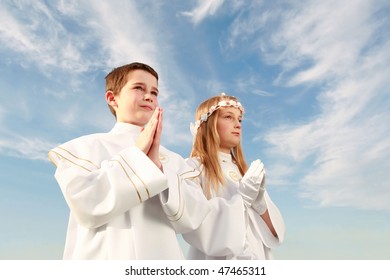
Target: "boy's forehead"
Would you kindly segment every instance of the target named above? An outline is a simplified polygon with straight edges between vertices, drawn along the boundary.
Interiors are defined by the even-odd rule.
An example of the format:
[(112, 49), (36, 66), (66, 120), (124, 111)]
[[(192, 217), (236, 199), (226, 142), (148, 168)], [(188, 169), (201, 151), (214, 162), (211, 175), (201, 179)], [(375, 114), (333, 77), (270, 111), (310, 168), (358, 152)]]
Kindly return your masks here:
[(137, 82), (144, 83), (148, 82), (149, 83), (153, 83), (157, 86), (158, 83), (157, 78), (150, 73), (144, 70), (138, 69), (137, 69), (130, 71), (127, 75), (127, 81)]

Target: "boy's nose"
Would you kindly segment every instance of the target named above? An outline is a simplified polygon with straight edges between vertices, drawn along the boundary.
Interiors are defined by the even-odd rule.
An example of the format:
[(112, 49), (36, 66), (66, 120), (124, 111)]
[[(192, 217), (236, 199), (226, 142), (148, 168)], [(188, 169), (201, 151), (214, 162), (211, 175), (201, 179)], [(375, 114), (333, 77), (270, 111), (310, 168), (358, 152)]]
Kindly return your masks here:
[(145, 93), (144, 96), (144, 101), (148, 101), (153, 102), (152, 94), (148, 93)]

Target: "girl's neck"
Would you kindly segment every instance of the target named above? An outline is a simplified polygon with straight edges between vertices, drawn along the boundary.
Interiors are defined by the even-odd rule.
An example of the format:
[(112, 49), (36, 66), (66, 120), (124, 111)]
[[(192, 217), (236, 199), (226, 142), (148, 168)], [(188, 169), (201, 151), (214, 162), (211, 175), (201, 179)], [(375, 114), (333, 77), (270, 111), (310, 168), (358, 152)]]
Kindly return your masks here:
[(226, 148), (224, 148), (220, 147), (219, 149), (219, 153), (220, 152), (227, 154), (230, 154), (230, 149)]

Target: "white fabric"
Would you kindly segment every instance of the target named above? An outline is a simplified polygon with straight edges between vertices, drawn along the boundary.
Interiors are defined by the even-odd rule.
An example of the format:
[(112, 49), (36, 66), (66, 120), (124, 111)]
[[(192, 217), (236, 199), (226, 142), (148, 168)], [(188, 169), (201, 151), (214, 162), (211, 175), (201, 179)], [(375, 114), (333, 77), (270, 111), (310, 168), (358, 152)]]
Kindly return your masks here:
[(264, 164), (258, 159), (253, 161), (248, 169), (240, 181), (238, 191), (243, 198), (244, 202), (247, 207), (251, 207), (252, 203), (257, 199), (262, 200), (265, 189), (263, 182), (264, 182), (265, 171), (264, 170)]
[(182, 157), (162, 147), (160, 149), (160, 158), (163, 166), (164, 174), (155, 165), (144, 153), (133, 145), (140, 133), (140, 127), (124, 123), (117, 123), (109, 133), (92, 134), (75, 139), (57, 147), (49, 152), (49, 158), (57, 167), (55, 175), (70, 210), (70, 215), (63, 259), (185, 259), (175, 233), (187, 232), (197, 228), (210, 212), (209, 202), (205, 199), (199, 186), (189, 179), (199, 174), (186, 165)]
[[(183, 234), (184, 239), (191, 245), (187, 257), (189, 259), (272, 259), (271, 249), (283, 242), (285, 231), (284, 222), (280, 212), (265, 190), (264, 196), (271, 220), (277, 233), (278, 237), (274, 237), (263, 219), (251, 208), (247, 208), (243, 216), (236, 216), (236, 221), (228, 220), (233, 218), (227, 215), (224, 221), (225, 225), (222, 229), (215, 226), (208, 231), (194, 231), (190, 234), (198, 236), (189, 239)], [(237, 165), (233, 163), (231, 155), (224, 153), (219, 153), (219, 159), (225, 179), (225, 184), (221, 189), (219, 194), (213, 194), (214, 197), (222, 197), (226, 199), (231, 199), (240, 195), (238, 193), (239, 182), (242, 178)], [(244, 235), (244, 241), (241, 239), (235, 240), (242, 243), (239, 251), (235, 250), (226, 250), (226, 254), (216, 254), (207, 248), (200, 246), (197, 241), (214, 247), (218, 246), (222, 252), (225, 245), (228, 248), (234, 246), (234, 239), (237, 239), (237, 235)], [(198, 169), (201, 173), (200, 179), (202, 183), (202, 167), (196, 158), (191, 158), (186, 160), (188, 164)], [(240, 226), (234, 227), (235, 224)]]

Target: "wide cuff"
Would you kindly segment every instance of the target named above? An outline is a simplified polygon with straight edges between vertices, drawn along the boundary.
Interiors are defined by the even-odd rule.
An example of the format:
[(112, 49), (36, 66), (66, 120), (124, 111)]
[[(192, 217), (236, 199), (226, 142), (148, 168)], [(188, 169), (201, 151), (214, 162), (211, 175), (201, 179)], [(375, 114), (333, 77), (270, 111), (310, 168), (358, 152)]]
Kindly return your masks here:
[(208, 202), (204, 195), (200, 186), (194, 183), (192, 179), (198, 176), (199, 172), (195, 170), (189, 170), (179, 175), (164, 165), (164, 174), (167, 175), (169, 188), (160, 194), (160, 198), (164, 212), (177, 232), (180, 233), (191, 231), (198, 228), (210, 210), (208, 204)]
[(265, 246), (269, 248), (275, 247), (279, 245), (283, 242), (285, 234), (285, 226), (283, 218), (279, 210), (270, 198), (267, 192), (264, 193), (264, 198), (270, 218), (270, 219), (277, 234), (277, 237), (274, 236), (262, 218), (254, 211), (249, 211), (249, 218), (251, 219), (254, 230), (257, 234), (262, 240)]
[(135, 190), (139, 198), (141, 203), (168, 188), (168, 181), (166, 176), (141, 150), (136, 147), (131, 147), (121, 152), (111, 160), (116, 162), (122, 167), (123, 171), (130, 182), (132, 186)]

